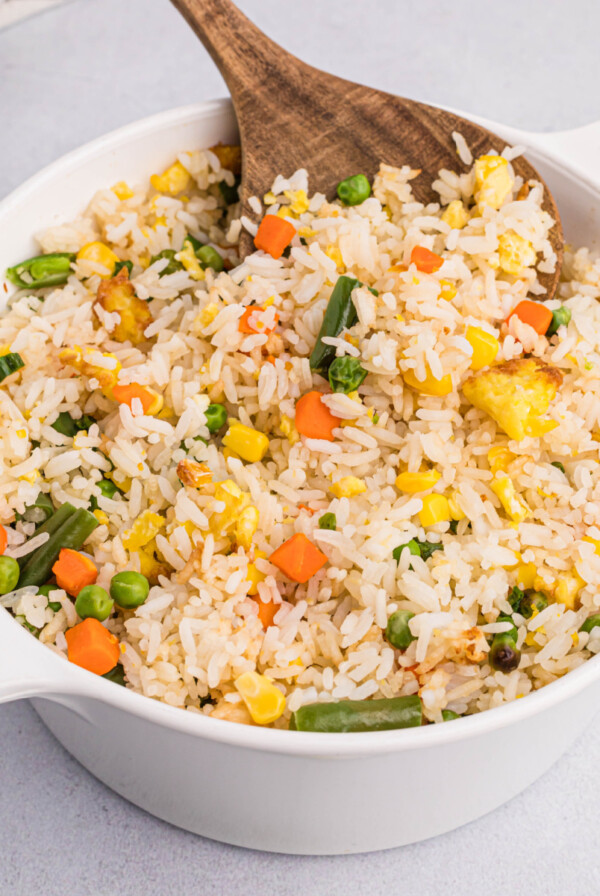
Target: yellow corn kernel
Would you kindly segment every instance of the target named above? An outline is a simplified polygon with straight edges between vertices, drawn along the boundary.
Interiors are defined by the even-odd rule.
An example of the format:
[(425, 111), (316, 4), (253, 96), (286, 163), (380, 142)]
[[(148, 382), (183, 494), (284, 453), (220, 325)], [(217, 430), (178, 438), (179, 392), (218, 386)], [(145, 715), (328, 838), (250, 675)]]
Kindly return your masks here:
[(262, 460), (268, 451), (269, 445), (269, 438), (263, 433), (236, 421), (230, 425), (223, 439), (223, 445), (236, 453), (244, 460), (251, 462), (257, 462)]
[(506, 472), (510, 463), (516, 457), (506, 448), (501, 446), (497, 446), (490, 449), (487, 454), (487, 458), (491, 471), (495, 474), (500, 471)]
[(278, 201), (275, 195), (272, 191), (269, 191), (264, 194), (263, 199), (263, 203), (266, 207), (274, 204)]
[(473, 349), (473, 353), (471, 358), (470, 369), (474, 370), (478, 370), (491, 364), (495, 359), (500, 347), (499, 341), (491, 334), (481, 328), (469, 326), (466, 331), (465, 337)]
[(259, 725), (265, 725), (270, 724), (280, 718), (285, 709), (285, 698), (279, 689), (267, 677), (256, 672), (245, 672), (236, 679), (234, 683), (244, 702), (254, 722)]
[(309, 206), (309, 201), (305, 190), (297, 190), (295, 191), (284, 191), (284, 196), (290, 200), (290, 210), (295, 214), (299, 215), (307, 211)]
[(333, 244), (329, 244), (326, 249), (325, 253), (330, 259), (334, 261), (338, 270), (343, 268), (344, 264), (343, 261), (343, 257), (340, 249)]
[(579, 642), (579, 634), (576, 632), (571, 635), (573, 643), (574, 646), (578, 646)]
[(456, 296), (457, 292), (456, 286), (450, 281), (443, 278), (440, 282), (440, 293), (439, 297), (447, 301), (450, 301)]
[(165, 518), (151, 511), (145, 510), (134, 522), (132, 528), (124, 533), (122, 543), (126, 550), (131, 551), (136, 551), (151, 542), (166, 524)]
[(193, 246), (188, 242), (186, 242), (183, 249), (175, 255), (175, 259), (180, 262), (194, 280), (200, 281), (205, 279), (205, 273), (200, 264), (194, 252)]
[(510, 174), (507, 160), (497, 155), (483, 155), (475, 161), (475, 197), (480, 213), (487, 205), (494, 209), (499, 209), (512, 190), (513, 180)]
[(366, 483), (362, 480), (353, 476), (349, 476), (341, 478), (331, 485), (328, 490), (332, 494), (337, 498), (347, 497), (348, 498), (356, 496), (367, 491)]
[(459, 495), (455, 489), (451, 494), (448, 499), (448, 503), (452, 520), (457, 521), (464, 519), (466, 515), (460, 506), (458, 502)]
[(536, 258), (536, 254), (530, 241), (525, 239), (511, 229), (498, 237), (498, 252), (500, 268), (505, 272), (512, 275), (518, 276), (525, 267), (529, 267), (535, 264)]
[(582, 540), (591, 544), (594, 545), (596, 555), (600, 555), (600, 540), (595, 539), (589, 536), (584, 536)]
[(505, 474), (500, 476), (496, 475), (490, 486), (499, 499), (507, 515), (515, 522), (519, 523), (531, 517), (531, 510), (525, 501), (520, 496), (517, 492), (513, 483), (509, 476)]
[[(248, 595), (253, 596), (258, 594), (258, 584), (266, 579), (266, 575), (258, 570), (254, 562), (250, 562), (248, 565), (247, 577), (246, 577), (250, 584), (248, 591)], [(259, 559), (265, 559), (267, 555), (264, 551), (256, 550), (254, 552), (254, 560)]]
[(114, 271), (115, 266), (120, 259), (110, 248), (100, 241), (96, 241), (85, 244), (76, 255), (77, 261), (90, 261), (98, 268), (93, 271), (104, 279), (111, 277)]
[(445, 396), (452, 392), (452, 378), (448, 373), (440, 379), (435, 378), (427, 365), (425, 380), (419, 380), (412, 369), (408, 370), (402, 371), (402, 375), (406, 384), (422, 394), (437, 396)]
[(290, 445), (294, 445), (300, 438), (293, 421), (286, 415), (282, 413), (280, 421), (279, 429), (288, 440)]
[(452, 229), (461, 229), (469, 222), (469, 215), (464, 205), (461, 200), (454, 200), (449, 203), (441, 217), (442, 221), (448, 224)]
[(108, 526), (109, 522), (108, 515), (103, 511), (99, 509), (93, 510), (93, 514), (100, 524)]
[(431, 526), (441, 522), (449, 521), (451, 518), (451, 513), (448, 499), (442, 495), (433, 493), (425, 496), (422, 501), (423, 505), (421, 510), (418, 514), (420, 522), (423, 527)]
[(409, 494), (415, 494), (430, 489), (438, 482), (441, 477), (440, 473), (436, 470), (425, 470), (425, 471), (413, 473), (407, 472), (400, 473), (395, 480), (396, 489)]
[(236, 522), (235, 529), (235, 535), (236, 543), (247, 549), (251, 546), (253, 537), (258, 528), (259, 520), (259, 514), (258, 510), (255, 506), (251, 505), (242, 510)]
[(537, 569), (535, 563), (530, 562), (528, 563), (519, 565), (516, 570), (517, 586), (524, 590), (529, 590), (534, 588), (534, 584), (537, 577)]
[(150, 177), (151, 185), (159, 192), (175, 196), (180, 193), (188, 187), (191, 181), (190, 175), (181, 163), (177, 161), (163, 172), (162, 175), (155, 174)]
[(118, 199), (122, 201), (126, 200), (133, 197), (134, 193), (129, 186), (125, 181), (120, 181), (113, 185), (111, 189)]
[(27, 433), (25, 429), (18, 429), (16, 432), (17, 437), (22, 439), (27, 437)]
[(235, 452), (228, 448), (226, 448), (222, 450), (222, 455), (225, 460), (231, 459), (229, 458), (239, 459), (239, 455)]

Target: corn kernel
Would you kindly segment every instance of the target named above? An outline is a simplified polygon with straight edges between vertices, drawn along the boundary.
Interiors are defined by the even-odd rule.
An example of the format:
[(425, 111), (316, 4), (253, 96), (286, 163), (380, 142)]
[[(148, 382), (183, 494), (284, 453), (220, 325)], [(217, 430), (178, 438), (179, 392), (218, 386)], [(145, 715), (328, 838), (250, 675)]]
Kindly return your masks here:
[(458, 502), (459, 495), (455, 489), (451, 494), (448, 500), (449, 507), (452, 520), (457, 521), (464, 519), (466, 515), (460, 506)]
[(350, 498), (366, 492), (367, 487), (364, 481), (354, 476), (347, 476), (340, 479), (334, 483), (329, 487), (329, 491), (337, 498), (345, 497)]
[(151, 176), (150, 181), (153, 187), (159, 192), (166, 193), (174, 196), (186, 189), (189, 185), (191, 181), (190, 175), (181, 163), (178, 161), (165, 170), (162, 175), (155, 174)]
[(512, 481), (505, 473), (504, 475), (495, 477), (490, 486), (499, 499), (506, 513), (514, 522), (519, 523), (531, 517), (531, 510), (525, 501), (518, 494)]
[(26, 430), (24, 429), (18, 429), (16, 432), (17, 437), (22, 439), (26, 438), (27, 434)]
[(431, 526), (441, 522), (450, 521), (451, 515), (448, 499), (442, 495), (433, 493), (423, 497), (423, 506), (421, 510), (418, 514), (420, 522), (423, 527)]
[(469, 215), (462, 201), (458, 200), (454, 200), (449, 203), (441, 217), (442, 221), (448, 224), (452, 229), (461, 229), (469, 222)]
[(510, 230), (498, 236), (498, 251), (500, 268), (505, 272), (512, 275), (518, 276), (525, 267), (529, 267), (535, 264), (536, 260), (536, 254), (530, 241), (525, 239), (512, 230)]
[(396, 489), (409, 494), (415, 494), (432, 488), (441, 478), (440, 473), (436, 470), (425, 471), (413, 473), (407, 472), (400, 473), (395, 480)]
[(234, 683), (244, 702), (254, 722), (259, 725), (267, 725), (280, 718), (285, 709), (285, 698), (279, 689), (267, 677), (256, 672), (245, 672), (236, 679)]
[[(251, 583), (247, 593), (251, 596), (258, 594), (258, 584), (266, 579), (266, 575), (258, 570), (254, 562), (248, 563), (247, 580)], [(259, 559), (265, 559), (267, 555), (264, 551), (256, 550), (254, 552), (254, 560)]]
[(600, 540), (595, 539), (589, 536), (584, 536), (582, 540), (591, 544), (594, 545), (596, 555), (600, 555)]
[(487, 205), (494, 209), (499, 209), (512, 190), (513, 180), (510, 175), (507, 159), (497, 155), (483, 155), (475, 161), (475, 197), (480, 213)]
[(495, 359), (500, 347), (498, 340), (491, 334), (481, 328), (469, 326), (466, 331), (465, 337), (471, 346), (473, 350), (470, 366), (471, 370), (478, 370), (491, 364)]
[(93, 510), (93, 514), (100, 524), (108, 526), (109, 522), (108, 515), (103, 511), (99, 509)]
[(443, 278), (440, 282), (440, 298), (445, 300), (450, 301), (456, 296), (457, 292), (456, 286), (450, 281)]
[(236, 522), (235, 529), (235, 535), (236, 543), (247, 549), (251, 546), (252, 539), (258, 528), (259, 520), (259, 512), (255, 506), (251, 505), (242, 510)]
[(120, 259), (110, 248), (100, 241), (96, 241), (85, 244), (76, 255), (77, 261), (90, 261), (96, 266), (94, 272), (104, 279), (111, 277), (114, 271), (115, 266)]
[(113, 185), (111, 189), (118, 199), (122, 201), (126, 200), (133, 197), (134, 193), (129, 186), (125, 181), (120, 181)]
[(155, 537), (166, 524), (165, 518), (153, 512), (146, 510), (134, 522), (132, 528), (124, 533), (122, 543), (126, 550), (131, 551), (136, 551), (146, 545), (155, 538)]
[(402, 371), (402, 375), (406, 384), (422, 394), (437, 396), (444, 396), (452, 392), (452, 378), (448, 373), (440, 379), (435, 378), (427, 366), (426, 372), (426, 376), (424, 380), (419, 380), (412, 369)]
[(266, 454), (269, 448), (269, 439), (265, 434), (251, 428), (240, 423), (236, 422), (230, 425), (223, 439), (223, 445), (235, 452), (244, 460), (251, 462), (257, 462), (262, 460)]

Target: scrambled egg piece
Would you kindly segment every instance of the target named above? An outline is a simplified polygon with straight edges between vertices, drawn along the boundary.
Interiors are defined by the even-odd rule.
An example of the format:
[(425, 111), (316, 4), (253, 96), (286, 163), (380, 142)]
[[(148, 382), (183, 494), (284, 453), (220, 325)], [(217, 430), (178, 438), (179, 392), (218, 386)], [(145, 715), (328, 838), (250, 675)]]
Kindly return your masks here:
[(514, 182), (510, 174), (507, 159), (497, 155), (483, 155), (475, 161), (475, 199), (480, 212), (487, 206), (496, 210), (500, 208), (510, 193)]
[(530, 508), (517, 492), (513, 482), (507, 474), (496, 475), (491, 484), (491, 488), (499, 499), (507, 515), (515, 522), (519, 523), (531, 517), (532, 513)]
[(194, 461), (186, 458), (178, 463), (177, 470), (177, 475), (184, 486), (188, 486), (200, 488), (209, 483), (213, 477), (210, 468), (206, 464)]
[(562, 573), (550, 587), (543, 578), (538, 576), (534, 581), (534, 588), (545, 593), (554, 599), (558, 603), (563, 604), (567, 610), (574, 610), (578, 608), (578, 595), (582, 587), (586, 584), (574, 568), (569, 572)]
[(103, 280), (99, 285), (97, 293), (98, 304), (108, 312), (118, 312), (121, 319), (112, 332), (111, 336), (115, 340), (121, 342), (130, 341), (134, 346), (144, 341), (144, 331), (153, 319), (147, 303), (136, 296), (134, 287), (129, 280), (128, 271), (124, 267), (117, 275), (109, 280)]
[(329, 492), (338, 498), (347, 497), (352, 497), (366, 492), (367, 488), (365, 481), (353, 476), (346, 476), (338, 480), (329, 487)]
[(184, 268), (190, 275), (192, 279), (199, 281), (205, 279), (205, 274), (195, 254), (192, 244), (186, 240), (181, 251), (176, 254), (175, 258), (182, 264)]
[(299, 215), (307, 211), (309, 206), (309, 201), (305, 190), (290, 191), (288, 190), (284, 192), (284, 196), (289, 199), (290, 203), (289, 208), (292, 213), (296, 215)]
[[(84, 376), (98, 380), (102, 392), (108, 397), (112, 397), (112, 389), (117, 382), (119, 373), (122, 366), (113, 353), (103, 353), (91, 346), (83, 347), (75, 346), (71, 349), (65, 349), (60, 352), (59, 357), (62, 362), (71, 366)], [(110, 369), (93, 363), (92, 357), (97, 354), (104, 358), (112, 359), (114, 365)]]
[(218, 537), (226, 536), (232, 539), (235, 543), (248, 549), (251, 544), (252, 538), (257, 530), (259, 521), (259, 514), (257, 508), (251, 503), (249, 494), (241, 490), (234, 481), (229, 479), (217, 483), (215, 489), (215, 500), (225, 503), (225, 508), (220, 512), (211, 514), (209, 526), (212, 533)]
[(137, 551), (150, 543), (166, 524), (165, 518), (154, 512), (146, 510), (135, 521), (131, 529), (124, 533), (122, 541), (126, 550), (131, 551)]
[(293, 421), (286, 415), (282, 413), (280, 421), (279, 428), (283, 435), (287, 438), (290, 445), (294, 445), (300, 438)]
[(509, 437), (518, 441), (528, 436), (539, 437), (559, 425), (555, 421), (542, 419), (563, 380), (562, 373), (557, 369), (535, 358), (519, 358), (476, 373), (463, 384), (464, 396), (476, 407), (488, 413)]
[(469, 215), (464, 205), (461, 200), (453, 200), (448, 205), (442, 215), (441, 220), (448, 224), (452, 229), (461, 229), (469, 222)]
[(242, 159), (241, 146), (235, 145), (218, 144), (210, 147), (210, 151), (217, 156), (222, 167), (231, 171), (236, 175), (241, 175)]
[(152, 185), (158, 192), (165, 193), (174, 196), (182, 192), (188, 187), (191, 182), (191, 178), (189, 173), (181, 163), (177, 161), (160, 175), (155, 173), (149, 178)]
[(525, 267), (529, 267), (535, 265), (536, 259), (536, 253), (531, 242), (518, 235), (513, 229), (501, 234), (498, 240), (499, 267), (505, 272), (512, 275), (518, 276)]

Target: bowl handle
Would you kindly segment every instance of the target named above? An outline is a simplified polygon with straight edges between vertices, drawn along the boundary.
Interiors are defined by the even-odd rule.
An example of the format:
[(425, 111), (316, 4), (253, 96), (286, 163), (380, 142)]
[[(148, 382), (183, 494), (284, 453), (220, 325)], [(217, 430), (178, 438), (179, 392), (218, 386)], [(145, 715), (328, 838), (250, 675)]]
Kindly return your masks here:
[(69, 663), (44, 645), (37, 643), (33, 636), (16, 621), (10, 615), (4, 608), (0, 608), (0, 703), (33, 696), (74, 693), (77, 689), (69, 673)]
[(600, 177), (600, 120), (571, 130), (527, 135), (535, 146), (562, 160), (578, 170), (586, 179), (597, 181)]

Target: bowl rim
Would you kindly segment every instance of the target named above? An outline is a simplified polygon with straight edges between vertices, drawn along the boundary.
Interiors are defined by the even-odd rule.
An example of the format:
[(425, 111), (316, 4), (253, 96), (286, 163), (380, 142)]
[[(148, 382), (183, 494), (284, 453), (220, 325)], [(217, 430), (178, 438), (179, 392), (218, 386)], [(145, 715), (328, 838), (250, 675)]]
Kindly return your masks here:
[[(13, 625), (12, 640), (17, 643), (21, 637), (26, 653), (40, 659), (31, 674), (32, 687), (26, 696), (54, 699), (85, 715), (81, 700), (98, 700), (117, 709), (190, 736), (208, 739), (232, 746), (281, 754), (336, 758), (366, 756), (427, 748), (480, 736), (528, 720), (577, 694), (600, 679), (600, 655), (591, 658), (562, 677), (520, 699), (456, 720), (456, 724), (432, 724), (423, 727), (364, 733), (331, 733), (301, 732), (238, 724), (183, 710), (108, 681), (68, 662), (38, 642), (4, 608), (0, 608), (0, 627)], [(62, 175), (128, 143), (172, 127), (199, 124), (209, 116), (220, 115), (231, 120), (234, 115), (231, 98), (225, 97), (160, 112), (106, 133), (62, 156), (37, 172), (0, 201), (0, 220), (5, 219), (47, 182), (59, 179)], [(598, 184), (555, 156), (558, 166), (589, 187), (598, 188)], [(513, 141), (518, 130), (485, 120), (501, 136), (505, 130)], [(478, 118), (461, 112), (466, 118)]]

